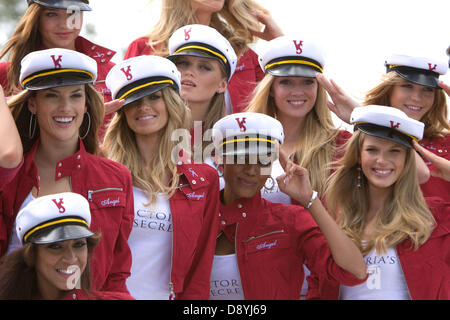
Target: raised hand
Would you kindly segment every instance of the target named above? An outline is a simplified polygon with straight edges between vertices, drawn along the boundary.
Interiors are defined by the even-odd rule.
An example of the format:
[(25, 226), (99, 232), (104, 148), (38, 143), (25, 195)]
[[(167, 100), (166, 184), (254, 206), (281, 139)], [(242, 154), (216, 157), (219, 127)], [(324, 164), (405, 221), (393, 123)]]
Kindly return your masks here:
[(105, 103), (105, 115), (113, 113), (117, 111), (122, 107), (125, 100), (121, 99), (123, 100), (115, 100), (108, 102)]
[(353, 109), (360, 106), (358, 102), (357, 102), (344, 92), (344, 90), (337, 85), (333, 80), (329, 80), (322, 74), (316, 74), (316, 78), (320, 85), (326, 90), (330, 97), (332, 101), (327, 101), (327, 105), (330, 110), (334, 113), (343, 121), (350, 124), (350, 117)]
[(281, 28), (277, 25), (275, 21), (272, 17), (268, 12), (264, 12), (260, 10), (255, 10), (250, 13), (257, 19), (257, 20), (265, 26), (264, 30), (260, 32), (252, 30), (250, 30), (251, 34), (261, 39), (268, 41), (283, 35)]
[(450, 182), (450, 161), (431, 152), (425, 148), (415, 141), (413, 141), (414, 148), (426, 159), (430, 161), (437, 170), (430, 170), (431, 176), (437, 177)]

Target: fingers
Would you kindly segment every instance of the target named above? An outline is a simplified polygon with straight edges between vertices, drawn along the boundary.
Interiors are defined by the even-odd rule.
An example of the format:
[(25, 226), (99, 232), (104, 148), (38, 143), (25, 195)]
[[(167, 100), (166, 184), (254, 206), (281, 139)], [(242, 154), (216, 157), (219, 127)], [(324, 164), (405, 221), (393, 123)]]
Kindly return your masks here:
[(254, 10), (250, 13), (259, 21), (266, 26), (262, 32), (254, 31), (252, 29), (251, 33), (256, 36), (264, 40), (269, 41), (275, 38), (283, 35), (281, 28), (277, 25), (275, 21), (269, 13), (261, 10)]
[(119, 110), (123, 105), (125, 101), (125, 100), (121, 99), (123, 100), (115, 100), (108, 102), (105, 103), (105, 112), (106, 114), (110, 114), (115, 112)]
[(416, 151), (417, 150), (423, 157), (432, 162), (437, 160), (438, 162), (440, 157), (436, 155), (420, 145), (417, 141), (413, 140), (413, 145)]
[(439, 86), (445, 91), (448, 96), (450, 96), (450, 85), (445, 84), (443, 81), (439, 81)]
[(279, 160), (282, 167), (286, 172), (286, 166), (288, 161), (290, 161), (289, 158), (289, 156), (287, 152), (281, 148), (279, 148)]

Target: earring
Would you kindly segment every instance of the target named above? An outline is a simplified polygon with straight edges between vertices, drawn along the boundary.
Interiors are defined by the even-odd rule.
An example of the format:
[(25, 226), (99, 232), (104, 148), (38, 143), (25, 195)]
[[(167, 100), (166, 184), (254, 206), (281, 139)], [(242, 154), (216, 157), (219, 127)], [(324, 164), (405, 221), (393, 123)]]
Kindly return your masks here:
[(81, 140), (85, 139), (89, 132), (91, 124), (91, 118), (89, 112), (84, 113), (87, 114), (88, 118), (88, 127), (86, 133), (82, 136), (83, 137), (79, 136)]
[(37, 124), (37, 115), (36, 117), (34, 113), (31, 113), (29, 125), (28, 136), (29, 139), (33, 139), (33, 137), (34, 137)]
[(357, 184), (356, 186), (359, 190), (361, 187), (361, 168), (359, 167), (357, 167), (358, 174), (357, 177)]
[[(275, 185), (275, 181), (273, 177), (272, 176), (268, 176), (270, 177), (266, 180), (265, 186), (264, 184), (264, 189), (266, 189), (268, 191), (272, 191), (274, 189)], [(268, 180), (269, 182), (270, 180), (269, 187), (266, 186)]]

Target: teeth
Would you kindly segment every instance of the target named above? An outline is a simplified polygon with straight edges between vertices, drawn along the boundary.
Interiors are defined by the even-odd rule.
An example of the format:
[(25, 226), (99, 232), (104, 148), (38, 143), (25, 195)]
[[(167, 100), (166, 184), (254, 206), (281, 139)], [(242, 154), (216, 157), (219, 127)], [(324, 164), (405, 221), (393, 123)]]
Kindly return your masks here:
[(423, 108), (419, 107), (410, 105), (406, 105), (407, 108), (414, 111), (419, 111)]
[(194, 86), (196, 85), (192, 82), (188, 81), (184, 81), (183, 80), (182, 85)]
[(58, 272), (65, 274), (70, 275), (74, 273), (73, 269), (66, 269), (68, 270), (61, 269), (57, 269)]
[(156, 117), (154, 116), (144, 116), (146, 117), (141, 117), (137, 119), (139, 120), (148, 120)]
[(392, 171), (390, 170), (379, 170), (375, 169), (375, 172), (381, 174), (385, 175), (390, 173)]
[(302, 105), (306, 102), (304, 101), (287, 101), (290, 103), (294, 105)]
[(72, 121), (73, 119), (73, 117), (55, 117), (55, 119), (54, 117), (55, 121), (64, 123), (68, 123)]

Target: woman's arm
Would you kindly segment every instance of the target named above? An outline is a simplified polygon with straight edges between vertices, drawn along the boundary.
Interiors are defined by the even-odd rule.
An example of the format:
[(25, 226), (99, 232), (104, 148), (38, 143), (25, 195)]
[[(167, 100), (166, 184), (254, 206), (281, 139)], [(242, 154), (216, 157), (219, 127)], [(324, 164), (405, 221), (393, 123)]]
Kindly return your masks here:
[(21, 141), (20, 136), (11, 113), (7, 104), (3, 91), (2, 87), (0, 85), (0, 167), (9, 169), (14, 168), (18, 166), (22, 160), (23, 154), (23, 150)]
[(296, 200), (306, 208), (310, 203), (309, 211), (311, 215), (316, 222), (324, 236), (330, 248), (333, 258), (338, 265), (352, 274), (359, 279), (366, 279), (366, 265), (360, 251), (350, 238), (347, 237), (326, 210), (319, 199), (315, 198), (310, 205), (313, 193), (310, 183), (307, 170), (295, 164), (286, 158), (286, 155), (280, 153), (280, 157), (285, 158), (279, 161), (285, 164), (285, 174), (277, 178), (277, 180), (280, 190)]

